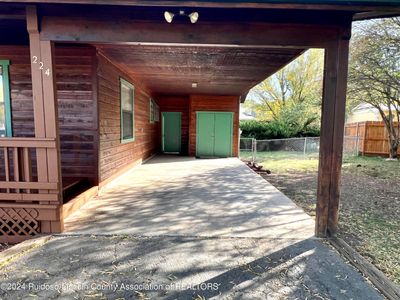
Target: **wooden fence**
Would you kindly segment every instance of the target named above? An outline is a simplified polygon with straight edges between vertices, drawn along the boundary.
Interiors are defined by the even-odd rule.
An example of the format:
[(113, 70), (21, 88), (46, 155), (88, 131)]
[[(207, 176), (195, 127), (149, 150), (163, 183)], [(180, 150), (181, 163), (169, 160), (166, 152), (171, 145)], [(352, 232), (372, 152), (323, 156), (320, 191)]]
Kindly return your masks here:
[[(379, 121), (367, 121), (365, 122), (349, 123), (345, 125), (345, 136), (351, 136), (358, 137), (358, 147), (360, 155), (383, 156), (389, 156), (389, 147), (388, 136), (387, 131), (383, 122)], [(400, 154), (400, 148), (398, 153)]]

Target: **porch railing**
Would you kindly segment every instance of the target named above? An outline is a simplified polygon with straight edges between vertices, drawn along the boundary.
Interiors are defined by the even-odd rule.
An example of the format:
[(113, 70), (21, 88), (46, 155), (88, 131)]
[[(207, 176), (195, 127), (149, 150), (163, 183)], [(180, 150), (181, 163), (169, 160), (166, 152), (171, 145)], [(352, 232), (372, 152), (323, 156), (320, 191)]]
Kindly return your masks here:
[[(37, 174), (37, 164), (40, 163), (37, 159), (37, 153), (47, 149), (55, 149), (56, 144), (54, 139), (19, 138), (2, 139), (0, 141), (0, 152), (2, 152), (4, 160), (4, 174), (0, 175), (4, 180), (0, 181), (0, 200), (19, 201), (58, 202), (58, 182), (39, 182)], [(32, 162), (36, 163), (32, 168)]]
[(56, 140), (47, 138), (15, 138), (0, 138), (0, 242), (4, 241), (18, 241), (27, 236), (34, 235), (41, 232), (51, 232), (51, 222), (59, 219), (57, 210), (60, 203), (60, 197), (59, 182), (52, 182), (52, 179), (48, 177), (48, 168), (57, 168), (57, 166), (48, 166), (48, 153), (56, 150)]

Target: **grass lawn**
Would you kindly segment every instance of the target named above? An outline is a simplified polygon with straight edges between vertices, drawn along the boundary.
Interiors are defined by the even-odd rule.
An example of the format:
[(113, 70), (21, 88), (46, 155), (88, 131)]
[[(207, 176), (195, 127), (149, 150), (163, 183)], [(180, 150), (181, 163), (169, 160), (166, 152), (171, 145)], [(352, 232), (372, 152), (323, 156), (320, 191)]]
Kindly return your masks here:
[[(372, 262), (396, 283), (400, 284), (400, 179), (400, 162), (387, 161), (378, 157), (363, 157), (345, 156), (343, 162), (343, 171), (341, 191), (340, 217), (339, 224), (339, 234), (344, 240), (355, 248), (361, 254)], [(257, 153), (257, 161), (267, 169), (271, 170), (272, 174), (264, 177), (294, 201), (310, 215), (315, 217), (315, 209), (317, 182), (318, 158), (316, 154), (304, 157), (302, 153), (297, 154), (280, 152)]]

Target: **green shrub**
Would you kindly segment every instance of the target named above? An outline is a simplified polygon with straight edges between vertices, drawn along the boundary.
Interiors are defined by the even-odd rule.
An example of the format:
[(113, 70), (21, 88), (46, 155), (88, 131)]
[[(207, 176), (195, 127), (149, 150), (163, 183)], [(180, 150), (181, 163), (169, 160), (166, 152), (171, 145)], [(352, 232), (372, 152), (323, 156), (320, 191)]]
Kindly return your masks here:
[(265, 121), (240, 121), (240, 128), (242, 132), (241, 136), (245, 138), (254, 138), (259, 140), (268, 139), (290, 138), (297, 137), (304, 137), (306, 136), (311, 137), (320, 135), (320, 129), (317, 125), (313, 124), (308, 124), (304, 125), (297, 122), (288, 118), (280, 118), (279, 120)]

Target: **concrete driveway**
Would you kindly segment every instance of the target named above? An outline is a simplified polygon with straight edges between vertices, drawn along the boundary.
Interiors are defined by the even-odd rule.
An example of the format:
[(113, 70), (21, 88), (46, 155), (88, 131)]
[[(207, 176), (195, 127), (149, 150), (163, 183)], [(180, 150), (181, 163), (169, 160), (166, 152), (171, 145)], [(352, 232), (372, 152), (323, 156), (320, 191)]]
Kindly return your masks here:
[[(382, 299), (381, 295), (352, 267), (346, 263), (337, 253), (322, 241), (313, 237), (314, 222), (290, 200), (236, 159), (199, 160), (172, 156), (160, 156), (133, 170), (115, 182), (100, 196), (90, 202), (79, 212), (67, 219), (65, 234), (49, 237), (39, 245), (29, 246), (25, 254), (4, 264), (0, 277), (2, 283), (0, 293), (2, 299), (34, 298), (45, 299), (196, 299)], [(14, 283), (25, 284), (23, 289), (13, 289)]]

